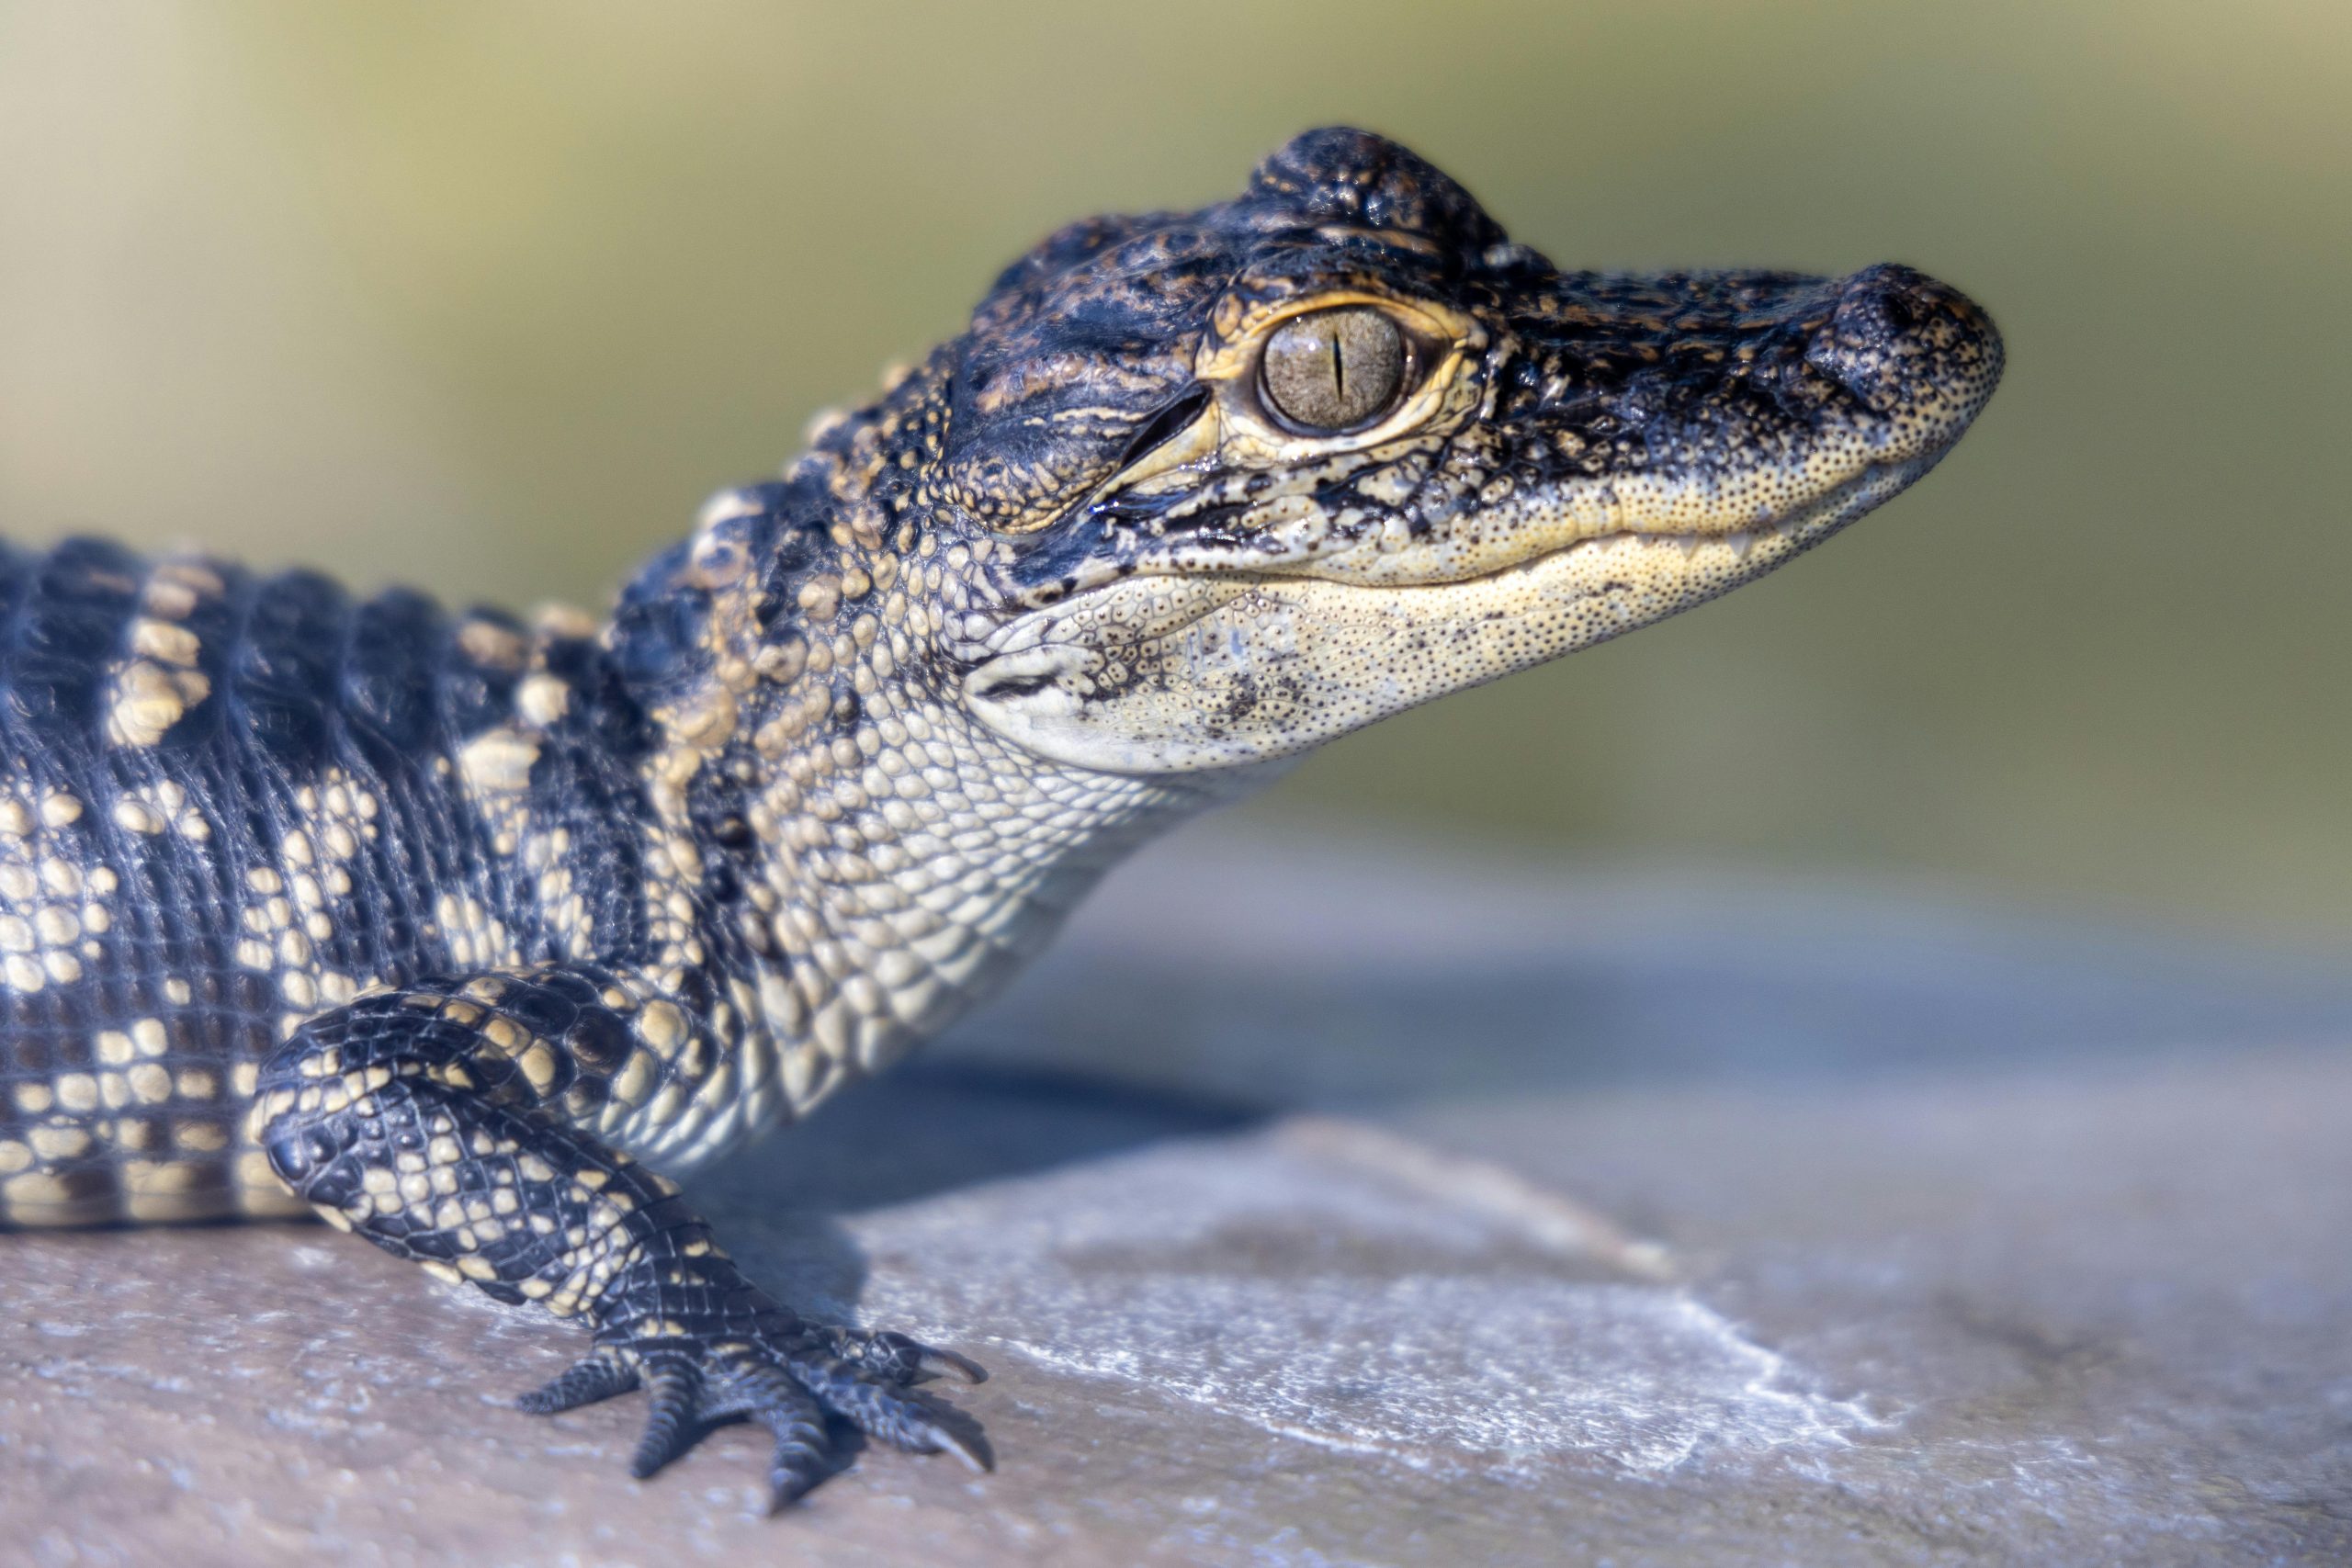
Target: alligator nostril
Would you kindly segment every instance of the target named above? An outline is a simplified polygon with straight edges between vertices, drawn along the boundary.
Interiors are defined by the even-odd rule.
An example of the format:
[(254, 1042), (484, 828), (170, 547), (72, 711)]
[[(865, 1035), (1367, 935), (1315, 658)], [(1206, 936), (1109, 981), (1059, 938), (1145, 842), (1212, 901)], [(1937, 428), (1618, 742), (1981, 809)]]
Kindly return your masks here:
[(1912, 269), (1889, 264), (1857, 272), (1838, 286), (1835, 308), (1806, 349), (1806, 363), (1876, 414), (1890, 414), (1922, 392), (1923, 352), (1933, 334), (1932, 322), (1952, 292)]
[(1860, 271), (1835, 286), (1835, 304), (1806, 346), (1806, 366), (1847, 393), (1861, 407), (1911, 432), (1907, 439), (1930, 442), (1947, 439), (1971, 419), (1998, 379), (2003, 360), (1999, 336), (1979, 308), (1956, 289), (1911, 268), (1889, 264)]
[(1897, 329), (1907, 330), (1917, 323), (1921, 316), (1915, 307), (1913, 298), (1907, 291), (1887, 290), (1874, 297), (1873, 303), (1888, 324)]

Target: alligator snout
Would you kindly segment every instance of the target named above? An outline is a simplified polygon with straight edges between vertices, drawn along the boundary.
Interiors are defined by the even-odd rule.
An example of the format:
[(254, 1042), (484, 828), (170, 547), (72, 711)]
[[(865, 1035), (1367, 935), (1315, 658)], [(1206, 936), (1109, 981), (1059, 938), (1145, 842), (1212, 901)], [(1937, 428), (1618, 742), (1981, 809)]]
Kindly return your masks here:
[(1960, 290), (1907, 266), (1885, 263), (1853, 274), (1839, 284), (1835, 307), (1806, 346), (1805, 361), (1811, 368), (1840, 386), (1874, 414), (1916, 426), (1915, 434), (1938, 445), (1957, 435), (1988, 399), (2001, 374), (2004, 354), (2001, 337), (1985, 312)]

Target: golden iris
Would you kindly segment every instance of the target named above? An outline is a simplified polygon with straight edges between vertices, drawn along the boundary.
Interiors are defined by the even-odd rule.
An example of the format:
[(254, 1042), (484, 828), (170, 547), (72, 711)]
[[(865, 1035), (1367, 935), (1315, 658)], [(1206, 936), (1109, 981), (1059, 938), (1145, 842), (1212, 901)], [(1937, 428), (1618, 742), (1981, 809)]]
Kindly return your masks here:
[(1407, 352), (1403, 333), (1387, 314), (1371, 307), (1341, 307), (1294, 317), (1283, 322), (1267, 340), (1260, 364), (1263, 394), (1275, 411), (1298, 428), (1320, 432), (1346, 431), (1367, 423), (1393, 405), (1405, 378)]

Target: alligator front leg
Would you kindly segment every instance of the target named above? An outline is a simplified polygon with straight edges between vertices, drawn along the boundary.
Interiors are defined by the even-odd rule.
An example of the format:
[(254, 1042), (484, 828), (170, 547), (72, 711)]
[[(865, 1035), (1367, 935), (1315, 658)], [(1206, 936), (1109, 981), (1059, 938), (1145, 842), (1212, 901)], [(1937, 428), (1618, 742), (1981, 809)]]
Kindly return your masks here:
[(279, 1176), (328, 1221), (450, 1280), (468, 1280), (503, 1303), (529, 1303), (593, 1326), (594, 1351), (573, 1369), (517, 1403), (527, 1413), (553, 1413), (645, 1386), (652, 1407), (631, 1472), (649, 1477), (719, 1420), (749, 1417), (774, 1434), (773, 1505), (796, 1499), (839, 1465), (828, 1416), (904, 1450), (953, 1452), (978, 1470), (992, 1462), (976, 1422), (910, 1386), (941, 1371), (980, 1379), (973, 1363), (891, 1333), (868, 1333), (813, 1322), (786, 1309), (745, 1279), (673, 1183), (590, 1133), (632, 1050), (628, 1014), (641, 1012), (627, 982), (591, 968), (553, 968), (431, 981), (363, 998), (306, 1022), (263, 1066), (254, 1114), (256, 1136)]

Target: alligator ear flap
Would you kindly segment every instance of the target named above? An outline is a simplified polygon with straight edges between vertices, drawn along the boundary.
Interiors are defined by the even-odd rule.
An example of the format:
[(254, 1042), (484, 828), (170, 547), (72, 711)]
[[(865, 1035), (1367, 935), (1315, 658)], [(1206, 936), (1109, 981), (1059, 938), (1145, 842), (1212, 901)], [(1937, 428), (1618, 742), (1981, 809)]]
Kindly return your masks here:
[(1150, 418), (1129, 443), (1119, 461), (1119, 471), (1123, 473), (1193, 425), (1211, 397), (1206, 388), (1195, 383)]
[[(1157, 388), (1127, 392), (1120, 367), (1068, 355), (1050, 366), (1019, 367), (1001, 378), (1001, 384), (1018, 389), (1025, 373), (1031, 390), (1002, 393), (959, 386), (957, 419), (967, 430), (933, 470), (934, 493), (997, 535), (1037, 534), (1080, 513), (1139, 461), (1152, 462), (1164, 444), (1182, 445), (1185, 426), (1198, 424), (1209, 394), (1187, 380), (1170, 402), (1137, 408), (1130, 427), (1124, 409), (1102, 408), (1104, 401), (1134, 395), (1137, 403)], [(1091, 378), (1099, 370), (1110, 383), (1110, 400)], [(1063, 377), (1062, 384), (1037, 384), (1049, 373)], [(988, 406), (990, 395), (1003, 399), (1000, 406)]]
[(1216, 453), (1221, 440), (1221, 422), (1209, 389), (1196, 382), (1146, 423), (1128, 445), (1114, 473), (1102, 484), (1102, 491), (1132, 489), (1144, 482), (1205, 458)]
[(1113, 493), (1151, 492), (1148, 481), (1182, 470), (1217, 453), (1222, 441), (1222, 425), (1212, 392), (1196, 383), (1146, 421), (1120, 454), (1073, 502), (1035, 509), (1017, 520), (991, 523), (993, 530), (1004, 534), (1033, 534), (1076, 516)]

